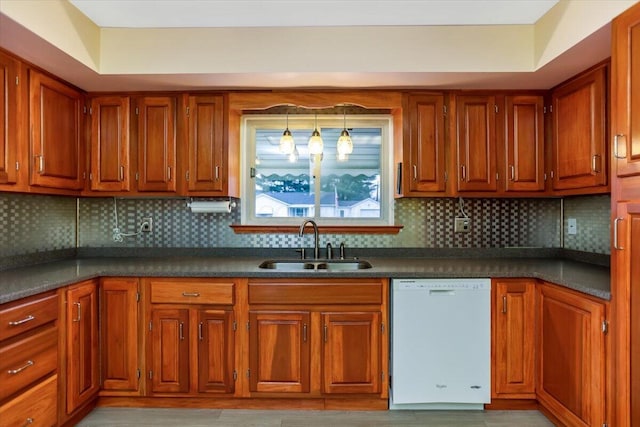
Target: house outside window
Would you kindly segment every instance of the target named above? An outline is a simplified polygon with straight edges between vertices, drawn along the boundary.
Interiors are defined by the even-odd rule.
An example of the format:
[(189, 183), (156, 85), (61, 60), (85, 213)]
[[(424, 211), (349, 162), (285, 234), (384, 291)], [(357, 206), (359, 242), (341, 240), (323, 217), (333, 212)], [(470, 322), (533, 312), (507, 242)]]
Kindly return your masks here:
[[(242, 152), (246, 154), (242, 161), (243, 170), (242, 197), (242, 223), (254, 225), (276, 225), (299, 224), (301, 218), (311, 218), (320, 224), (333, 225), (393, 225), (393, 202), (391, 166), (392, 130), (392, 117), (388, 115), (361, 115), (347, 116), (331, 114), (314, 116), (306, 115), (293, 116), (269, 115), (245, 115), (242, 119)], [(353, 143), (353, 152), (346, 156), (338, 157), (337, 144), (345, 122)], [(286, 126), (287, 121), (297, 149), (294, 156), (281, 153), (280, 139)], [(307, 145), (316, 124), (323, 140), (323, 154), (310, 154)]]

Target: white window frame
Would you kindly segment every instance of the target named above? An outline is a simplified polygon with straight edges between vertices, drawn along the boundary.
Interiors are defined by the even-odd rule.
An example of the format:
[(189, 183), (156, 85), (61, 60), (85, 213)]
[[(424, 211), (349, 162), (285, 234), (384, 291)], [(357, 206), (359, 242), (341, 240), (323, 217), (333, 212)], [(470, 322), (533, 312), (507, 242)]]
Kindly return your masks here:
[[(349, 128), (375, 127), (382, 128), (380, 175), (381, 186), (380, 193), (380, 218), (309, 217), (304, 219), (313, 219), (320, 225), (363, 226), (394, 226), (394, 212), (393, 139), (393, 115), (347, 115), (346, 120)], [(251, 172), (256, 167), (255, 160), (256, 156), (255, 133), (257, 128), (285, 129), (286, 115), (270, 115), (248, 114), (242, 116), (240, 133), (241, 155), (241, 225), (297, 225), (301, 224), (301, 218), (271, 217), (262, 217), (256, 216), (255, 207), (255, 180), (251, 176)], [(288, 119), (290, 129), (302, 128), (307, 129), (314, 127), (316, 118), (312, 115), (290, 115)], [(317, 120), (317, 128), (342, 128), (344, 123), (343, 115), (318, 115)], [(296, 141), (296, 143), (306, 145), (307, 141)]]

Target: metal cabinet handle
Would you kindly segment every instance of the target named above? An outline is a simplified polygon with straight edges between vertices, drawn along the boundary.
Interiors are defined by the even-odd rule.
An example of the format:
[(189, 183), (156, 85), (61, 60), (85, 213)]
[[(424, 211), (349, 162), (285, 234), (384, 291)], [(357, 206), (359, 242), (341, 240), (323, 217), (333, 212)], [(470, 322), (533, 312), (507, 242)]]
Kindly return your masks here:
[(73, 320), (73, 322), (80, 322), (81, 318), (81, 303), (79, 302), (75, 302), (72, 304), (76, 305), (77, 309), (77, 315), (76, 319)]
[(613, 238), (614, 242), (613, 243), (614, 249), (619, 250), (624, 250), (624, 247), (619, 246), (618, 241), (618, 225), (620, 221), (624, 219), (625, 218), (619, 217), (618, 217), (614, 219), (614, 231), (613, 229), (614, 234)]
[(621, 136), (622, 137), (626, 138), (625, 134), (618, 134), (614, 135), (614, 153), (613, 153), (615, 158), (618, 159), (625, 159), (627, 155), (620, 155), (619, 152), (619, 147), (618, 140)]
[(185, 297), (199, 297), (200, 295), (200, 293), (196, 292), (182, 292), (182, 295)]
[(514, 165), (510, 165), (510, 177), (511, 181), (515, 181), (515, 169)]
[(600, 173), (600, 155), (598, 154), (596, 154), (592, 156), (592, 171), (595, 173)]
[(168, 177), (168, 181), (171, 181), (172, 175), (171, 167), (169, 165), (167, 168)]
[(307, 342), (307, 325), (305, 322), (303, 325), (303, 342)]
[(503, 295), (502, 300), (502, 313), (505, 314), (507, 313), (507, 296), (505, 295)]
[(24, 425), (23, 423), (23, 427), (26, 426), (33, 424), (34, 420), (34, 419), (30, 417), (26, 419)]
[(219, 168), (220, 170), (219, 166), (215, 166), (215, 179), (216, 181), (219, 180)]
[(413, 167), (413, 179), (414, 181), (417, 180), (417, 165), (414, 164)]
[(466, 181), (466, 169), (465, 165), (461, 165), (462, 181)]
[(184, 324), (181, 322), (179, 325), (179, 338), (180, 340), (184, 340)]
[(32, 366), (35, 364), (32, 360), (28, 360), (24, 365), (18, 368), (9, 370), (6, 372), (10, 375), (14, 375), (19, 373), (31, 366)]
[(37, 158), (39, 163), (38, 169), (38, 173), (41, 174), (44, 172), (44, 156), (42, 155), (34, 155), (36, 156), (33, 156)]
[(323, 330), (324, 328), (324, 341), (325, 343), (328, 342), (328, 327), (325, 323)]
[(198, 338), (201, 342), (203, 339), (203, 324), (201, 321), (198, 326)]
[(119, 179), (121, 182), (124, 181), (124, 167), (122, 164), (120, 167), (120, 174)]
[(12, 321), (8, 322), (8, 325), (11, 326), (17, 326), (26, 323), (30, 321), (35, 320), (35, 317), (31, 315), (29, 315), (23, 319), (16, 321)]

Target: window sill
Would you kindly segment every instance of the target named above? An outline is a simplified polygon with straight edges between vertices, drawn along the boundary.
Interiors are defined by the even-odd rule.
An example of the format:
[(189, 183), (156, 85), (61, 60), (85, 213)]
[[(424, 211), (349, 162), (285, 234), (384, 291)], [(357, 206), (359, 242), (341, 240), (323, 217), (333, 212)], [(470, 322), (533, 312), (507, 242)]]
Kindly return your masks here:
[[(318, 226), (320, 232), (332, 234), (397, 234), (402, 230), (403, 226), (330, 226)], [(300, 226), (282, 225), (250, 225), (232, 224), (230, 226), (236, 234), (248, 234), (252, 233), (257, 234), (298, 234)]]

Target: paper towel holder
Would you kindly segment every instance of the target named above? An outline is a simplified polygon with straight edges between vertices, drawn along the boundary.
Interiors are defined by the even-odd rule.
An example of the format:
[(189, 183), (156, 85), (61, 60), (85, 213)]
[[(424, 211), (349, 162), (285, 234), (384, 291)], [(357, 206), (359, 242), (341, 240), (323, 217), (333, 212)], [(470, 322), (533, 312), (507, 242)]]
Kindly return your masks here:
[(192, 198), (187, 202), (186, 207), (191, 210), (192, 213), (230, 213), (237, 206), (236, 202), (230, 199), (228, 200), (195, 200)]

